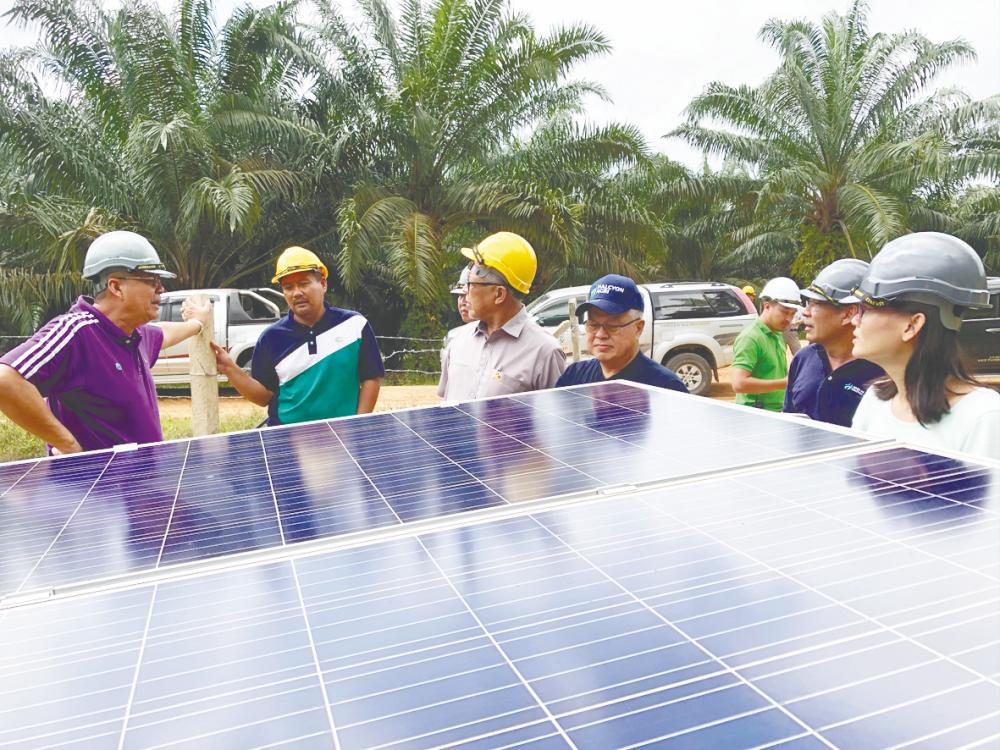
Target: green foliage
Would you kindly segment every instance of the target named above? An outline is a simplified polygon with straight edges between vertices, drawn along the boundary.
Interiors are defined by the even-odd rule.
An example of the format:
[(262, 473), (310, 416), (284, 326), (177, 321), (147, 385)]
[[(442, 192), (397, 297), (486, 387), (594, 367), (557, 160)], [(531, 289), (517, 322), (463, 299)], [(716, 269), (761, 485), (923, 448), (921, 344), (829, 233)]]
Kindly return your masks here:
[[(771, 20), (760, 30), (760, 38), (778, 51), (781, 61), (777, 70), (758, 88), (713, 82), (689, 104), (687, 122), (672, 132), (694, 146), (743, 164), (753, 179), (733, 182), (728, 193), (730, 209), (738, 213), (743, 202), (751, 205), (729, 236), (730, 255), (755, 255), (782, 265), (797, 253), (798, 228), (808, 222), (824, 235), (841, 237), (853, 255), (863, 258), (918, 223), (919, 197), (940, 190), (950, 192), (974, 178), (997, 181), (1000, 157), (996, 136), (1000, 103), (995, 97), (978, 103), (955, 91), (924, 92), (938, 72), (974, 57), (974, 51), (962, 40), (934, 43), (916, 32), (889, 34), (868, 32), (867, 5), (856, 0), (846, 15), (829, 14), (819, 23)], [(810, 242), (797, 266), (803, 271), (831, 253), (824, 243)]]
[(19, 343), (17, 337), (28, 337), (46, 321), (65, 310), (81, 294), (88, 290), (90, 285), (77, 273), (37, 273), (18, 269), (0, 268), (0, 336), (11, 337), (0, 340), (0, 351), (11, 349)]
[[(218, 32), (212, 27), (210, 2), (182, 0), (173, 16), (166, 16), (155, 3), (141, 0), (109, 12), (83, 0), (17, 0), (7, 15), (12, 21), (38, 24), (43, 41), (40, 49), (9, 54), (0, 59), (0, 89), (13, 95), (0, 98), (0, 238), (38, 267), (59, 271), (76, 269), (91, 238), (111, 228), (130, 228), (147, 235), (186, 286), (223, 285), (255, 271), (294, 230), (296, 217), (288, 206), (315, 181), (309, 164), (321, 138), (297, 113), (295, 93), (303, 77), (321, 63), (300, 40), (292, 4), (281, 3), (263, 10), (239, 9)], [(69, 95), (52, 98), (32, 73), (32, 66), (42, 66)]]
[(804, 223), (800, 230), (800, 250), (791, 267), (791, 275), (801, 287), (808, 286), (819, 272), (823, 268), (839, 258), (851, 257), (846, 240), (843, 235), (836, 233), (824, 233), (810, 223)]
[(327, 247), (338, 252), (338, 270), (348, 290), (360, 288), (365, 270), (381, 267), (396, 286), (422, 306), (442, 295), (447, 286), (442, 271), (450, 266), (461, 237), (477, 239), (492, 230), (505, 229), (522, 233), (536, 247), (543, 269), (562, 268), (572, 263), (602, 269), (642, 255), (642, 239), (650, 234), (651, 220), (614, 189), (611, 174), (645, 159), (645, 143), (631, 126), (580, 127), (567, 117), (581, 110), (583, 95), (601, 92), (591, 84), (566, 80), (572, 66), (608, 50), (608, 42), (596, 29), (578, 25), (558, 28), (545, 35), (536, 33), (525, 16), (510, 13), (505, 0), (436, 0), (430, 3), (404, 2), (397, 18), (384, 0), (359, 2), (365, 23), (352, 28), (332, 4), (322, 4), (317, 44), (341, 66), (323, 71), (317, 84), (314, 115), (329, 139), (338, 138), (338, 157), (354, 168), (350, 193), (337, 203), (338, 237), (327, 236)]

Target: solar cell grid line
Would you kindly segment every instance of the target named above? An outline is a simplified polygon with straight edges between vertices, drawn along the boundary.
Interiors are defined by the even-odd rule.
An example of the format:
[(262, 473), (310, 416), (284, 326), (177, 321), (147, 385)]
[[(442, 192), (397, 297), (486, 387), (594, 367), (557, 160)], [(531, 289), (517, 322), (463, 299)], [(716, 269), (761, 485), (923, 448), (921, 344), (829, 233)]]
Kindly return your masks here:
[[(322, 699), (322, 703), (335, 750), (340, 750), (335, 724), (330, 707), (331, 702), (322, 678), (322, 672), (309, 618), (295, 561), (291, 560), (289, 566), (296, 594), (296, 598), (305, 626), (305, 632)], [(275, 506), (275, 513), (279, 514), (277, 495), (271, 470), (265, 449), (264, 458), (268, 481)], [(279, 527), (282, 545), (286, 545), (286, 540), (283, 523)], [(314, 732), (309, 735), (310, 739), (322, 736), (320, 732)], [(262, 449), (264, 445), (264, 436), (260, 435)], [(398, 516), (394, 519), (399, 522)]]
[[(531, 516), (485, 526), (432, 533), (420, 537), (432, 556), (496, 635), (497, 641), (524, 674), (578, 747), (628, 747), (673, 737), (698, 736), (702, 746), (760, 746), (810, 734), (810, 730), (788, 716), (707, 651), (542, 526)], [(623, 608), (616, 618), (594, 618), (571, 610), (556, 622), (547, 610), (539, 623), (540, 592), (559, 597), (562, 591), (562, 567), (590, 580), (591, 586), (620, 593)], [(548, 549), (561, 563), (525, 568), (496, 565), (508, 557), (521, 559), (525, 545)], [(466, 550), (476, 549), (475, 560), (494, 559), (493, 572), (482, 572)], [(576, 602), (588, 601), (586, 591), (577, 593)], [(508, 619), (515, 614), (521, 620), (511, 627)], [(658, 659), (649, 657), (650, 649), (658, 652)]]
[[(66, 583), (92, 580), (120, 574), (123, 569), (143, 569), (157, 566), (175, 504), (180, 480), (188, 452), (189, 443), (176, 443), (156, 449), (117, 454), (87, 497), (46, 552), (40, 556), (30, 575), (23, 580), (18, 590), (28, 591), (45, 587), (51, 580)], [(124, 557), (105, 555), (105, 550), (116, 545), (123, 536), (129, 540), (123, 551)]]
[[(973, 675), (973, 676), (981, 678), (984, 676), (981, 674), (970, 669), (970, 671)], [(948, 657), (945, 655), (939, 655), (946, 659)], [(924, 648), (927, 648), (927, 644), (923, 644)]]
[[(710, 645), (710, 647), (714, 653), (718, 653), (718, 645), (717, 643), (714, 645)], [(723, 655), (719, 658), (723, 658), (725, 661), (727, 658), (723, 651)], [(551, 512), (550, 515), (555, 515), (560, 512)], [(868, 745), (863, 744), (865, 743), (860, 743), (861, 746), (870, 746), (870, 744)], [(597, 563), (598, 567), (602, 567), (601, 563)], [(984, 703), (986, 704), (981, 704), (984, 705), (993, 705), (990, 703)], [(686, 629), (683, 626), (682, 627), (682, 629)], [(993, 696), (993, 693), (989, 694)]]
[(530, 420), (518, 419), (522, 427), (519, 435), (506, 432), (504, 428), (510, 423), (498, 418), (498, 409), (505, 411), (511, 400), (495, 400), (487, 407), (490, 420), (486, 421), (457, 407), (452, 408), (445, 414), (430, 412), (413, 412), (400, 414), (397, 418), (443, 455), (460, 466), (469, 476), (481, 482), (506, 501), (513, 503), (526, 500), (599, 488), (604, 483), (581, 468), (571, 465), (557, 456), (537, 449), (524, 439), (534, 431), (535, 416)]
[(309, 746), (330, 747), (334, 745), (325, 697), (309, 642), (309, 635), (290, 561), (217, 574), (206, 578), (158, 584), (158, 595), (151, 612), (149, 632), (142, 659), (136, 666), (135, 694), (123, 732), (121, 747), (147, 747), (176, 743), (186, 746), (256, 746), (303, 737)]
[[(653, 476), (692, 474), (701, 471), (715, 470), (864, 443), (864, 438), (827, 427), (804, 423), (755, 410), (696, 399), (665, 391), (657, 393), (635, 386), (603, 384), (584, 389), (571, 388), (517, 395), (515, 400), (630, 445), (648, 448), (656, 455), (650, 470)], [(645, 416), (645, 431), (638, 431), (639, 425), (631, 425), (632, 434), (607, 434), (603, 427), (621, 409)], [(586, 465), (593, 471), (611, 471), (610, 481), (627, 479), (616, 462), (598, 469), (600, 456), (583, 448), (575, 460)], [(469, 410), (484, 408), (489, 400), (462, 405)], [(648, 478), (640, 472), (639, 480)]]
[(8, 492), (0, 506), (0, 527), (3, 543), (0, 547), (0, 597), (20, 591), (24, 581), (32, 574), (41, 559), (70, 524), (80, 508), (118, 454), (82, 455), (61, 459), (59, 464), (48, 462), (34, 470)]
[[(700, 399), (690, 399), (676, 392), (660, 391), (658, 399), (646, 400), (638, 397), (637, 392), (658, 390), (647, 386), (618, 382), (601, 384), (585, 390), (578, 387), (559, 389), (560, 398), (584, 397), (599, 402), (650, 415), (657, 424), (673, 419), (685, 425), (689, 417), (697, 417), (697, 428), (724, 440), (731, 437), (732, 449), (749, 450), (760, 440), (771, 439), (778, 444), (771, 449), (778, 454), (786, 452), (805, 452), (837, 445), (849, 445), (864, 439), (860, 436), (833, 425), (791, 417), (762, 410), (749, 409), (726, 402), (710, 401), (711, 409), (703, 409)], [(537, 393), (520, 395), (520, 399), (537, 399), (556, 394)]]
[(34, 468), (39, 464), (38, 460), (0, 465), (0, 498), (2, 498), (11, 488), (15, 486)]
[[(792, 499), (793, 504), (812, 513), (897, 544), (907, 550), (913, 550), (934, 560), (944, 561), (975, 574), (998, 580), (996, 574), (966, 565), (954, 558), (931, 551), (909, 541), (915, 532), (932, 531), (943, 523), (950, 523), (951, 518), (940, 519), (941, 514), (956, 515), (964, 523), (986, 523), (996, 529), (996, 511), (989, 507), (979, 507), (965, 502), (919, 492), (922, 497), (914, 499), (908, 494), (913, 488), (903, 485), (906, 494), (902, 502), (882, 504), (877, 508), (862, 508), (849, 515), (842, 513), (835, 514), (821, 506)], [(896, 464), (921, 465), (921, 458), (927, 454), (911, 450), (908, 454), (896, 454), (899, 460), (888, 465), (895, 474)], [(856, 459), (857, 466), (864, 467), (872, 462), (868, 471), (884, 471), (887, 465), (863, 456)], [(1000, 494), (989, 497), (990, 491), (1000, 483), (1000, 471), (996, 471), (995, 480), (983, 485), (985, 502), (1000, 499)], [(993, 546), (992, 561), (1000, 560), (1000, 547)], [(851, 518), (862, 515), (872, 520), (867, 524)], [(915, 529), (899, 523), (900, 519), (917, 524)]]
[(264, 431), (260, 433), (265, 449), (265, 458), (280, 521), (283, 543), (293, 543), (321, 537), (374, 529), (399, 522), (392, 510), (381, 498), (329, 423), (322, 422), (295, 430)]

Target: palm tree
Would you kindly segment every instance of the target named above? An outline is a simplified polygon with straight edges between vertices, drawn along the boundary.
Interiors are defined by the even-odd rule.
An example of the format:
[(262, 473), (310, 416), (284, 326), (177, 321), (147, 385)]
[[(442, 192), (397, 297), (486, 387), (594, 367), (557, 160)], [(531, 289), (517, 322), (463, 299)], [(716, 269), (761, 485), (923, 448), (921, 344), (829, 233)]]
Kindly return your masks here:
[[(186, 285), (226, 284), (268, 263), (289, 227), (272, 226), (284, 207), (313, 182), (311, 163), (324, 148), (323, 140), (295, 110), (295, 96), (302, 80), (319, 62), (297, 36), (293, 3), (281, 3), (265, 10), (239, 9), (217, 33), (213, 26), (210, 0), (182, 0), (169, 18), (152, 3), (136, 1), (111, 14), (84, 0), (16, 0), (7, 18), (41, 27), (42, 45), (32, 53), (18, 52), (0, 62), (0, 154), (6, 167), (0, 178), (0, 230), (12, 246), (26, 252), (43, 250), (52, 269), (78, 270), (83, 251), (93, 235), (112, 227), (130, 228), (147, 235)], [(32, 64), (43, 66), (64, 89), (65, 96), (50, 97), (31, 73)]]
[(592, 27), (567, 25), (544, 36), (536, 33), (525, 16), (508, 13), (506, 0), (435, 0), (427, 7), (418, 0), (404, 0), (398, 19), (383, 0), (359, 2), (365, 21), (359, 28), (350, 26), (332, 4), (322, 4), (316, 39), (331, 62), (317, 83), (313, 116), (338, 147), (336, 169), (352, 173), (350, 193), (337, 204), (338, 233), (325, 237), (329, 248), (337, 250), (339, 271), (349, 289), (358, 287), (365, 273), (378, 272), (408, 294), (426, 302), (444, 289), (444, 269), (455, 262), (446, 254), (460, 241), (502, 228), (523, 233), (539, 251), (543, 268), (637, 257), (648, 225), (641, 211), (603, 190), (614, 170), (644, 160), (645, 146), (635, 129), (615, 124), (599, 128), (574, 125), (567, 116), (580, 111), (583, 96), (600, 92), (594, 85), (566, 80), (573, 66), (608, 49), (607, 40)]
[(1000, 170), (1000, 152), (977, 144), (964, 113), (978, 105), (981, 122), (997, 122), (998, 102), (972, 103), (958, 91), (942, 91), (920, 97), (935, 75), (952, 64), (974, 58), (974, 50), (962, 40), (934, 43), (914, 31), (894, 34), (868, 33), (866, 4), (856, 0), (845, 17), (832, 12), (819, 23), (771, 20), (760, 30), (760, 38), (777, 49), (782, 58), (778, 69), (758, 88), (713, 82), (688, 106), (689, 121), (672, 132), (694, 146), (745, 164), (753, 180), (744, 185), (754, 206), (748, 221), (729, 236), (733, 252), (763, 255), (786, 263), (798, 251), (795, 275), (809, 278), (817, 266), (846, 255), (865, 257), (911, 226), (914, 196), (943, 185), (954, 186), (976, 176), (995, 180)]

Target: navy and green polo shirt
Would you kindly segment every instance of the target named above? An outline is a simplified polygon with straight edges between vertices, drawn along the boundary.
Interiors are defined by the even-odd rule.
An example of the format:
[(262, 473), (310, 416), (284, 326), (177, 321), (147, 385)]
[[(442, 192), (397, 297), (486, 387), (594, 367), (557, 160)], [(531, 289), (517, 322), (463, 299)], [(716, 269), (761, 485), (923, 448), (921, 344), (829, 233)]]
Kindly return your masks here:
[(286, 317), (267, 328), (261, 335), (255, 347), (251, 365), (251, 376), (275, 394), (268, 406), (268, 425), (293, 423), (352, 415), (357, 413), (360, 383), (365, 380), (382, 377), (385, 371), (374, 334), (367, 320), (359, 313), (326, 305), (325, 313), (312, 328), (295, 321), (291, 310)]

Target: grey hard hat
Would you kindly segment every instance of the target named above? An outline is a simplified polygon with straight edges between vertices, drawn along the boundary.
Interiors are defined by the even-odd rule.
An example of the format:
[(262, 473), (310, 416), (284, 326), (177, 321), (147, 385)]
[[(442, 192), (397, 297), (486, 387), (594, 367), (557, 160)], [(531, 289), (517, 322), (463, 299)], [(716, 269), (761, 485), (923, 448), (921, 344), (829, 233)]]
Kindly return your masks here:
[(145, 237), (131, 231), (115, 230), (98, 236), (87, 250), (83, 271), (83, 277), (97, 281), (105, 271), (114, 268), (122, 268), (132, 271), (140, 271), (168, 279), (176, 278), (175, 274), (166, 270), (153, 246)]
[(801, 295), (807, 298), (833, 304), (840, 304), (841, 299), (849, 296), (861, 282), (868, 272), (869, 266), (867, 262), (857, 259), (841, 259), (831, 263), (822, 269), (808, 287), (801, 290)]
[(972, 247), (957, 237), (938, 232), (920, 232), (902, 236), (886, 244), (872, 260), (867, 274), (850, 296), (840, 301), (845, 302), (860, 302), (873, 307), (884, 307), (888, 301), (897, 300), (919, 302), (939, 308), (942, 325), (951, 330), (959, 330), (965, 309), (989, 307), (989, 298), (984, 265)]

